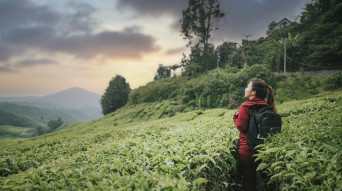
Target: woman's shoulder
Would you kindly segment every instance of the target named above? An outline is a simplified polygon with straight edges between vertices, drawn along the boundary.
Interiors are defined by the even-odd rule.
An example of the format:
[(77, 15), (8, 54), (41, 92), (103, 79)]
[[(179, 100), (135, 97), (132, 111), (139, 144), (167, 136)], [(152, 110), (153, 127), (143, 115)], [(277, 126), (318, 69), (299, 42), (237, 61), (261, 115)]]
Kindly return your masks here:
[(262, 99), (256, 98), (252, 98), (254, 99), (248, 100), (246, 101), (241, 104), (241, 106), (248, 107), (246, 108), (251, 108), (253, 106), (258, 104), (259, 105), (269, 105)]

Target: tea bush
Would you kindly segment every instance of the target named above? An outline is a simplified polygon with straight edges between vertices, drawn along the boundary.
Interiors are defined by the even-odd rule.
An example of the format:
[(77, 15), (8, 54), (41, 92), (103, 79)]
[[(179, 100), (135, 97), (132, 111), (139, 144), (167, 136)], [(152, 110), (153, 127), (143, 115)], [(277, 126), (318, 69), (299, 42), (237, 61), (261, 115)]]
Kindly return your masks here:
[[(0, 140), (0, 190), (160, 190), (239, 190), (241, 186), (241, 180), (238, 174), (238, 164), (236, 158), (236, 142), (238, 138), (238, 132), (233, 124), (232, 116), (235, 110), (218, 109), (206, 110), (197, 110), (185, 113), (177, 113), (172, 117), (159, 118), (160, 113), (152, 111), (167, 111), (169, 107), (178, 107), (177, 102), (167, 100), (159, 103), (126, 106), (100, 119), (86, 122), (63, 125), (59, 131), (49, 134), (47, 138), (43, 136), (27, 139), (12, 139)], [(256, 157), (259, 162), (258, 171), (268, 176), (268, 187), (272, 190), (342, 190), (342, 112), (342, 92), (335, 92), (323, 97), (289, 102), (278, 105), (278, 111), (283, 117), (283, 128), (282, 133), (268, 137), (260, 152)]]
[[(63, 189), (80, 190), (88, 189), (97, 190), (200, 190), (214, 190), (238, 189), (240, 185), (236, 175), (237, 174), (236, 161), (232, 154), (235, 150), (236, 146), (237, 133), (231, 120), (227, 125), (226, 117), (231, 117), (232, 113), (222, 109), (203, 112), (195, 111), (185, 114), (180, 114), (174, 117), (143, 123), (133, 124), (129, 127), (123, 128), (117, 127), (105, 130), (99, 127), (98, 131), (107, 132), (96, 135), (87, 134), (76, 139), (64, 139), (62, 135), (54, 135), (61, 141), (53, 141), (32, 146), (13, 149), (9, 149), (0, 160), (0, 190), (19, 190), (23, 189), (34, 190), (59, 190)], [(102, 124), (108, 117), (97, 122)], [(67, 131), (72, 129), (67, 128), (59, 132)]]
[[(283, 116), (283, 128), (282, 133), (268, 138), (262, 152), (258, 155), (258, 159), (261, 163), (257, 169), (270, 176), (269, 185), (272, 189), (281, 190), (342, 190), (342, 125), (342, 94), (339, 92), (327, 97), (313, 99), (297, 102), (290, 102), (286, 104), (290, 107), (282, 107), (280, 114)], [(301, 106), (295, 108), (293, 105)]]

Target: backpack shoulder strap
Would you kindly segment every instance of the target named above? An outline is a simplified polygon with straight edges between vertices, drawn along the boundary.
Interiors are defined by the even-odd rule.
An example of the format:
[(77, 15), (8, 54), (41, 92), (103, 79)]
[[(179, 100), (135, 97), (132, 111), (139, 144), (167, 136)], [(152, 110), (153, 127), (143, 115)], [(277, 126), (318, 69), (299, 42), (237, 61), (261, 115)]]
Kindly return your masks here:
[(262, 112), (266, 110), (272, 110), (274, 109), (270, 106), (268, 105), (256, 104), (251, 107), (254, 109), (259, 110), (259, 112)]
[(271, 110), (272, 112), (273, 108), (272, 107), (268, 105), (256, 104), (252, 106), (252, 111), (251, 120), (253, 120), (257, 131), (258, 137), (259, 138), (261, 134), (260, 119), (261, 116), (263, 112), (268, 111), (266, 110)]

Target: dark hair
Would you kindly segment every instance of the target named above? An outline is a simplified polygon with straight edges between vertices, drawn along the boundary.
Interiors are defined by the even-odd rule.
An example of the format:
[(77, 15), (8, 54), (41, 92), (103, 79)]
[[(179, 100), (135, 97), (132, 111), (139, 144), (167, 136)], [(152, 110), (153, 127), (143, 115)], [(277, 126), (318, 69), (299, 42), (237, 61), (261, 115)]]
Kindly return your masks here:
[(251, 81), (252, 83), (252, 91), (255, 91), (256, 93), (256, 98), (259, 98), (264, 100), (266, 99), (267, 104), (268, 104), (272, 107), (274, 112), (278, 111), (276, 109), (275, 101), (274, 96), (274, 95), (272, 87), (266, 84), (262, 79), (255, 78), (248, 80), (248, 85)]

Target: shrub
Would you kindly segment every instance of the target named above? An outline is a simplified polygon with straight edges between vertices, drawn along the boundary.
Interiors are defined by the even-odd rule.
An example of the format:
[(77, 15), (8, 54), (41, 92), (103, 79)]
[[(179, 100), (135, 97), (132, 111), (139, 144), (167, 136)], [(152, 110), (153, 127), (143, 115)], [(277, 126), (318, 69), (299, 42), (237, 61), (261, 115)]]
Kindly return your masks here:
[(328, 78), (325, 82), (325, 90), (332, 90), (341, 89), (342, 85), (342, 73), (337, 73)]
[(277, 100), (281, 102), (293, 100), (298, 100), (310, 98), (319, 93), (318, 87), (316, 82), (315, 79), (310, 76), (307, 76), (301, 75), (299, 76), (287, 76), (286, 78), (282, 77), (280, 79), (277, 86), (276, 92), (276, 96)]
[(140, 87), (129, 94), (129, 103), (132, 104), (160, 101), (173, 98), (179, 100), (180, 102), (189, 106), (195, 106), (204, 108), (227, 107), (237, 107), (240, 103), (244, 101), (243, 94), (248, 80), (252, 78), (261, 78), (274, 87), (274, 78), (270, 70), (267, 69), (266, 65), (254, 64), (256, 65), (248, 66), (238, 71), (218, 68), (196, 77), (191, 78), (182, 76), (179, 76), (175, 78), (158, 80), (149, 83), (145, 86)]

